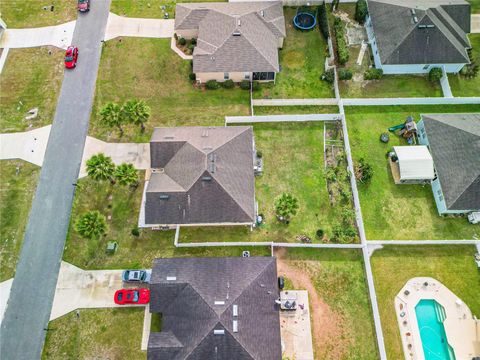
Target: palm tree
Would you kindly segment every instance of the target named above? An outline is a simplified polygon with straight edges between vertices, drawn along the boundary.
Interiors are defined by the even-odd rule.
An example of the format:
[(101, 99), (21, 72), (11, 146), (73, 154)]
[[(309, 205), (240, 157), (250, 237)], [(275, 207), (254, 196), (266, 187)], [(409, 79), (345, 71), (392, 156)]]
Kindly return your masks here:
[(145, 124), (148, 120), (152, 111), (145, 101), (141, 100), (132, 99), (127, 101), (122, 107), (122, 115), (127, 121), (136, 125), (140, 125), (142, 133), (145, 129)]
[(102, 152), (98, 154), (94, 155), (86, 162), (86, 168), (88, 176), (97, 181), (110, 180), (113, 185), (115, 182), (114, 175), (115, 169), (115, 165), (110, 157), (105, 156)]
[(102, 121), (109, 127), (118, 127), (119, 131), (120, 131), (120, 135), (123, 135), (123, 130), (122, 125), (126, 123), (126, 118), (122, 116), (121, 109), (119, 105), (110, 101), (109, 103), (105, 104), (101, 110), (100, 113)]
[(278, 197), (275, 201), (275, 213), (279, 221), (283, 222), (288, 224), (292, 216), (296, 215), (298, 208), (299, 208), (298, 201), (292, 194), (284, 193)]
[(129, 185), (135, 188), (138, 186), (139, 181), (138, 176), (138, 172), (133, 165), (134, 164), (123, 163), (117, 167), (116, 168), (114, 174), (115, 177), (121, 185)]
[(89, 239), (98, 239), (101, 235), (105, 234), (107, 230), (107, 226), (105, 217), (98, 211), (88, 211), (78, 218), (75, 224), (75, 230), (83, 237)]

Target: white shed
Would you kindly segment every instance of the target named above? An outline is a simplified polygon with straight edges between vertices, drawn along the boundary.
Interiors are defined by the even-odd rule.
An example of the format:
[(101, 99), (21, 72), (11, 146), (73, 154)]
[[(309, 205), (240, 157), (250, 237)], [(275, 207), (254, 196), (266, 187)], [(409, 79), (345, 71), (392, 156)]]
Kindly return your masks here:
[(434, 171), (433, 160), (427, 146), (396, 146), (393, 148), (398, 160), (397, 160), (399, 172), (399, 177), (400, 183), (413, 183), (433, 180), (435, 176)]

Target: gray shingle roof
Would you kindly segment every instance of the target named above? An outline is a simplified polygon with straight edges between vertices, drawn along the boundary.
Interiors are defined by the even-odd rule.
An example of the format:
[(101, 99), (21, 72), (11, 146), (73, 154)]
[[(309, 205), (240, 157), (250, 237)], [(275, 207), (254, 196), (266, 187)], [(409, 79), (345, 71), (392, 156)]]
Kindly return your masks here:
[[(282, 3), (278, 1), (271, 2), (246, 2), (224, 3), (183, 3), (176, 6), (175, 30), (199, 30), (198, 40), (193, 55), (193, 72), (248, 72), (252, 71), (267, 72), (279, 72), (278, 47), (278, 39), (286, 36), (285, 24)], [(235, 37), (234, 32), (240, 35)]]
[(447, 209), (452, 210), (480, 210), (480, 114), (428, 114), (422, 115), (436, 172), (441, 185)]
[[(277, 360), (281, 358), (280, 327), (278, 309), (275, 302), (279, 295), (277, 283), (276, 259), (271, 257), (232, 258), (189, 258), (155, 259), (150, 286), (151, 291), (150, 312), (162, 312), (162, 332), (168, 332), (163, 339), (156, 333), (151, 333), (148, 348), (148, 359), (199, 359), (235, 360), (240, 359)], [(233, 332), (233, 320), (237, 320), (238, 332)], [(224, 330), (224, 335), (215, 335), (213, 330)], [(238, 316), (233, 315), (233, 305), (238, 307)], [(215, 305), (216, 301), (223, 301), (225, 304)], [(176, 277), (172, 282), (166, 277)], [(169, 354), (163, 357), (155, 354)], [(177, 343), (181, 344), (180, 351)]]
[(253, 160), (254, 153), (253, 132), (250, 126), (240, 126), (236, 127), (195, 127), (155, 128), (150, 147), (152, 172), (146, 191), (145, 214), (145, 223), (151, 225), (163, 224), (250, 223), (254, 221), (255, 207)]
[[(470, 6), (465, 0), (368, 0), (368, 6), (379, 54), (382, 64), (434, 64), (469, 63), (469, 58), (466, 49), (471, 47), (467, 34), (470, 32)], [(416, 14), (411, 14), (413, 8)], [(418, 20), (416, 24), (414, 18)]]

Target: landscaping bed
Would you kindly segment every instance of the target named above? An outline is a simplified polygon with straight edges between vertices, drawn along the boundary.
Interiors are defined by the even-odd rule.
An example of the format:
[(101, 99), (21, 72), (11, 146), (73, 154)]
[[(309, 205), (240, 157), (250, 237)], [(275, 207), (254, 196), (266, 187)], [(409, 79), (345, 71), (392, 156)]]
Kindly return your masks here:
[(474, 260), (475, 246), (449, 246), (443, 245), (441, 246), (399, 246), (395, 247), (389, 246), (380, 250), (376, 250), (371, 259), (372, 268), (374, 276), (375, 285), (387, 355), (388, 359), (403, 359), (403, 355), (401, 339), (394, 307), (394, 298), (410, 278), (417, 277), (432, 277), (441, 282), (463, 301), (478, 318), (480, 314), (480, 276)]

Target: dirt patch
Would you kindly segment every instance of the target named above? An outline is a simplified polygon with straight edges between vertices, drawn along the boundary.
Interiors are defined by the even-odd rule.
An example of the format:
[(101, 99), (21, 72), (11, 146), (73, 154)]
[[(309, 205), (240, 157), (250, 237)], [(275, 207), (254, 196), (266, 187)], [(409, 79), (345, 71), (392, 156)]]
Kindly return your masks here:
[(308, 291), (311, 311), (312, 333), (316, 359), (342, 359), (344, 354), (346, 345), (342, 344), (342, 330), (341, 326), (342, 320), (340, 314), (334, 312), (324, 300), (319, 295), (312, 281), (310, 274), (314, 273), (320, 264), (315, 261), (300, 261), (286, 260), (284, 257), (287, 249), (281, 248), (275, 252), (277, 259), (277, 274), (286, 276), (292, 283), (295, 289), (303, 290), (304, 289)]

